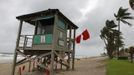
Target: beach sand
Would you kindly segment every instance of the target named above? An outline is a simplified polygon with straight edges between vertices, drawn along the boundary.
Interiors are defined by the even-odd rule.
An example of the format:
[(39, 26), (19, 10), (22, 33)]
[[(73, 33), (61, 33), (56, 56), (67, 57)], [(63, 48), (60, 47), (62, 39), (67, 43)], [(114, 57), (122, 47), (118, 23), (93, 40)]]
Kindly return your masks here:
[[(57, 75), (106, 75), (106, 68), (105, 70), (106, 66), (106, 59), (108, 58), (104, 57), (90, 57), (88, 58), (82, 58), (78, 60), (75, 60), (75, 70), (73, 71), (71, 70), (67, 71), (63, 70), (65, 71), (61, 71), (57, 73), (55, 74)], [(11, 75), (11, 69), (12, 65), (10, 64), (2, 64), (4, 63), (0, 64), (0, 75)], [(44, 73), (42, 74), (38, 74), (40, 73), (36, 74), (30, 74), (31, 75), (46, 75)], [(27, 74), (21, 73), (24, 75), (30, 75), (28, 74)], [(29, 71), (27, 69), (24, 71)]]

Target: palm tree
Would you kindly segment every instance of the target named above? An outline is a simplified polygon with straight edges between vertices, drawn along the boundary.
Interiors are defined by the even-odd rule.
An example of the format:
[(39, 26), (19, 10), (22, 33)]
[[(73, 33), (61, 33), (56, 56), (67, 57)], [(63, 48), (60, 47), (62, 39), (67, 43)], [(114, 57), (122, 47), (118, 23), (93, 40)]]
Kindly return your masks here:
[[(114, 15), (116, 19), (118, 22), (118, 30), (120, 33), (120, 22), (124, 23), (125, 24), (129, 24), (127, 25), (131, 26), (133, 25), (125, 20), (132, 19), (134, 18), (131, 16), (130, 17), (131, 13), (127, 12), (128, 10), (128, 8), (124, 9), (125, 8), (120, 7), (116, 15), (114, 12)], [(120, 46), (118, 45), (117, 56), (119, 57), (119, 50)], [(119, 44), (120, 40), (119, 42), (120, 38), (120, 35), (118, 35), (118, 44)]]
[[(123, 39), (125, 38), (122, 37), (122, 33), (117, 30), (115, 30), (114, 33), (115, 40), (113, 41), (115, 41), (114, 46), (115, 44), (115, 50), (118, 50), (118, 47), (123, 47), (124, 45)], [(119, 42), (118, 43), (118, 41), (119, 41)], [(117, 52), (116, 51), (116, 53), (117, 53)]]
[(101, 35), (100, 36), (101, 38), (104, 42), (106, 47), (105, 47), (107, 51), (107, 53), (109, 57), (109, 58), (113, 58), (113, 52), (116, 48), (115, 42), (116, 44), (116, 37), (119, 36), (115, 34), (119, 32), (113, 28), (116, 28), (117, 26), (112, 19), (111, 21), (108, 20), (106, 21), (106, 25), (101, 31)]

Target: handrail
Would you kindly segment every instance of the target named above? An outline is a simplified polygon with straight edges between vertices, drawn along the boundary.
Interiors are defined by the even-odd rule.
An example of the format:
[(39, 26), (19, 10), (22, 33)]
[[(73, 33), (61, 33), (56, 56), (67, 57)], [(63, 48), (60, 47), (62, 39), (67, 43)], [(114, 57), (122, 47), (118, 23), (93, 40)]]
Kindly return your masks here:
[[(22, 36), (35, 36), (31, 34), (32, 35), (19, 35)], [(37, 35), (47, 35), (45, 34), (34, 34)]]
[[(20, 43), (19, 41), (19, 47), (23, 48), (23, 49), (28, 47), (32, 47), (33, 40), (34, 36), (37, 36), (35, 35), (20, 35), (20, 41), (19, 39)], [(47, 35), (45, 34), (36, 34), (40, 36), (43, 35)], [(28, 46), (29, 45), (31, 46)]]
[(32, 47), (33, 36), (35, 35), (20, 35), (19, 46), (20, 47), (22, 47), (24, 49), (28, 47)]

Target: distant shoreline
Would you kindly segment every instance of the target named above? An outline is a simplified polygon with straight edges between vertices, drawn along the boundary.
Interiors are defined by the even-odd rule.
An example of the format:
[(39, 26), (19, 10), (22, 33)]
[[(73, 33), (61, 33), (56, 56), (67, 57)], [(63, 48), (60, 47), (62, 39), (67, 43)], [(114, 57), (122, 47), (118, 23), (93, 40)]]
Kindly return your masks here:
[[(0, 52), (0, 63), (12, 63), (13, 61), (14, 53), (12, 53)], [(96, 57), (100, 57), (98, 56), (92, 56), (80, 55), (75, 55), (76, 60), (77, 59), (84, 58)], [(18, 59), (20, 59), (24, 58), (24, 56), (23, 58), (20, 54), (18, 57)]]
[(4, 52), (0, 52), (0, 54), (13, 54), (15, 53)]

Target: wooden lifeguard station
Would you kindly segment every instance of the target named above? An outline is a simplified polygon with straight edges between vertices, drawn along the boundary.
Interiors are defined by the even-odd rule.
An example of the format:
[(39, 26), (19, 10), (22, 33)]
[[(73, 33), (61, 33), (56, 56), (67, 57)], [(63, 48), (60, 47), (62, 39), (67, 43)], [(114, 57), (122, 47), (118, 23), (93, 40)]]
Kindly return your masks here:
[[(68, 69), (74, 69), (75, 51), (75, 36), (76, 30), (78, 27), (74, 24), (57, 9), (48, 9), (48, 10), (37, 12), (20, 16), (16, 17), (19, 21), (20, 19), (20, 25), (19, 27), (17, 39), (15, 51), (13, 65), (12, 71), (12, 75), (15, 75), (15, 70), (16, 66), (23, 64), (23, 63), (35, 61), (37, 58), (39, 62), (43, 60), (44, 61), (39, 64), (42, 64), (44, 68), (47, 66), (46, 62), (50, 62), (50, 75), (54, 75), (54, 62), (59, 63), (61, 66), (62, 69), (62, 65), (66, 67)], [(34, 35), (21, 35), (22, 28), (23, 22), (29, 23), (31, 25), (35, 26), (34, 33)], [(26, 58), (23, 59), (18, 61), (17, 60), (18, 54)], [(23, 37), (23, 41), (21, 40)], [(20, 47), (20, 43), (22, 44)], [(37, 66), (42, 66), (40, 65), (39, 65)]]

